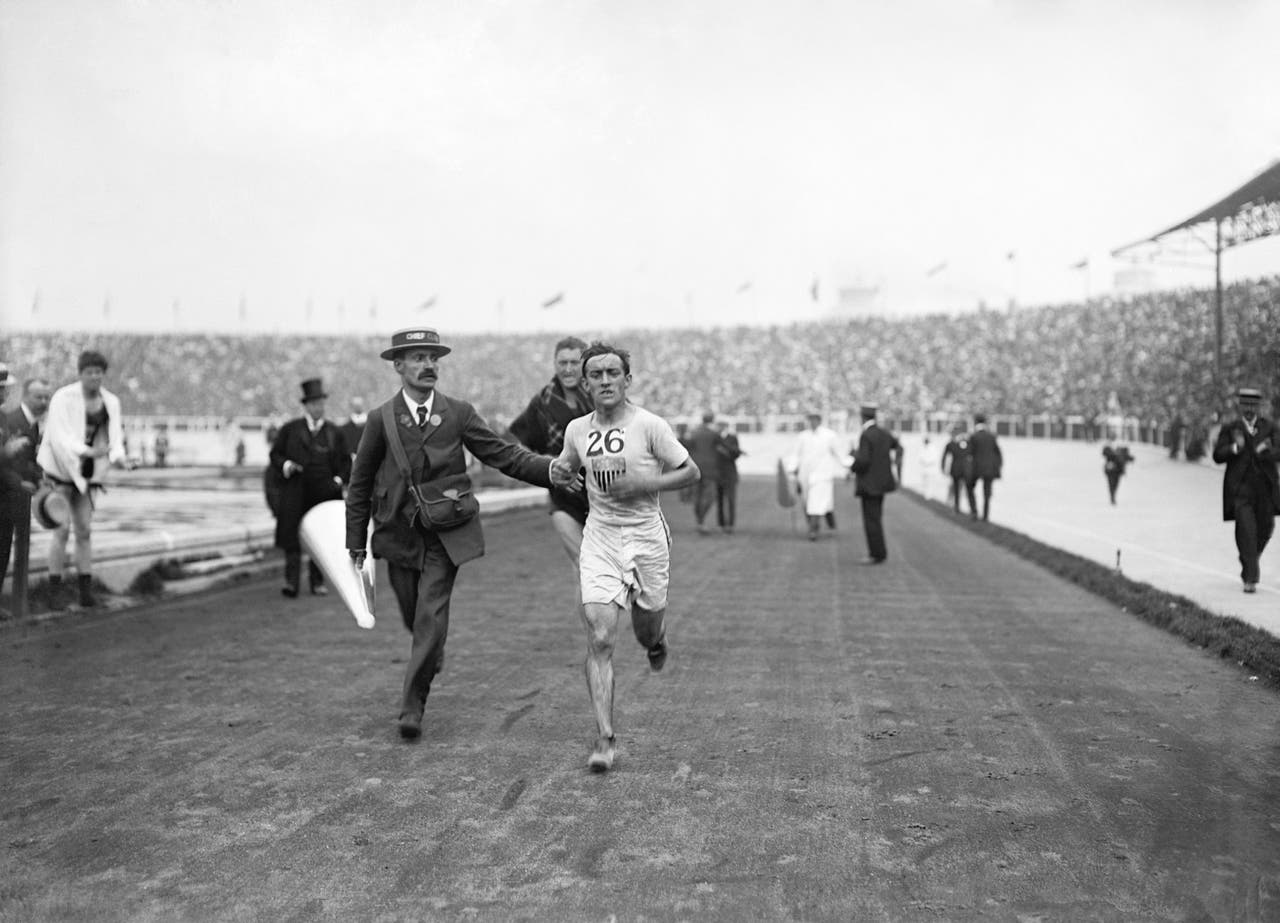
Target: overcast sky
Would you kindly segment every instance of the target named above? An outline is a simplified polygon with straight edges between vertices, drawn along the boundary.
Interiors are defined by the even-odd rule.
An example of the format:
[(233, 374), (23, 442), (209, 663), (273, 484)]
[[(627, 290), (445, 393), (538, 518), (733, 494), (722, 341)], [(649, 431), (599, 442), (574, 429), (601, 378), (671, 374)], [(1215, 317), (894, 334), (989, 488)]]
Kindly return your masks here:
[[(1280, 113), (1274, 79), (1280, 3), (1244, 0), (1025, 0), (606, 2), (455, 0), (0, 0), (0, 323), (4, 328), (65, 326), (126, 329), (380, 331), (430, 321), (447, 331), (616, 329), (623, 326), (784, 322), (821, 316), (846, 288), (865, 288), (868, 311), (898, 313), (1068, 301), (1115, 290), (1114, 248), (1159, 231), (1215, 201), (1280, 158)], [(1280, 239), (1227, 252), (1227, 278), (1280, 272)], [(1138, 283), (1212, 285), (1212, 271), (1155, 267)]]

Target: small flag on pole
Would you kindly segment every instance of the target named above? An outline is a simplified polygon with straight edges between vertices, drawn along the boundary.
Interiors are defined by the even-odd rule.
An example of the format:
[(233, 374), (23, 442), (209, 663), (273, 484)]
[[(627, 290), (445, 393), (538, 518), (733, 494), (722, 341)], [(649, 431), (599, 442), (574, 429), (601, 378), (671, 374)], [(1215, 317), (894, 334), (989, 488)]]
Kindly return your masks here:
[(750, 290), (752, 286), (752, 282), (748, 280), (749, 281), (745, 281), (738, 286), (736, 290), (736, 294), (742, 294)]
[(437, 295), (432, 295), (417, 307), (417, 311), (426, 311), (433, 307), (437, 301)]
[(1071, 266), (1071, 269), (1078, 270), (1087, 268), (1089, 264), (1089, 259), (1086, 257)]
[(932, 277), (942, 272), (948, 268), (948, 263), (944, 261), (934, 266), (927, 271), (926, 277)]
[(819, 300), (819, 279), (815, 275), (810, 287), (810, 292), (811, 300), (815, 302)]
[(369, 310), (369, 316), (370, 320), (376, 320), (377, 316), (377, 302), (375, 298), (371, 302)]
[(1014, 261), (1016, 257), (1016, 251), (1009, 251), (1006, 256), (1007, 261)]
[(564, 292), (559, 292), (548, 299), (543, 301), (541, 306), (544, 310), (555, 306), (561, 303), (564, 299)]

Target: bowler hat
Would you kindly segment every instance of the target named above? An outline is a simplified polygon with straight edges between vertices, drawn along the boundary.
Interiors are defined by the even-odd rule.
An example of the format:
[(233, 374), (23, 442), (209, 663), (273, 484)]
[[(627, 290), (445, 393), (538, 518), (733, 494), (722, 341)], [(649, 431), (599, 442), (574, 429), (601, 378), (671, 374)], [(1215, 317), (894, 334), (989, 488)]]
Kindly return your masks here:
[(380, 353), (381, 359), (392, 360), (398, 352), (416, 348), (429, 348), (440, 355), (448, 354), (452, 349), (448, 346), (443, 344), (437, 331), (432, 328), (419, 326), (399, 329), (392, 334), (391, 346)]
[(318, 378), (306, 379), (301, 384), (302, 392), (301, 403), (306, 403), (312, 400), (323, 399), (328, 397), (323, 388), (322, 379)]
[(49, 485), (42, 485), (32, 499), (32, 509), (38, 522), (46, 529), (52, 530), (66, 524), (70, 517), (70, 506), (65, 496), (61, 493), (52, 489)]

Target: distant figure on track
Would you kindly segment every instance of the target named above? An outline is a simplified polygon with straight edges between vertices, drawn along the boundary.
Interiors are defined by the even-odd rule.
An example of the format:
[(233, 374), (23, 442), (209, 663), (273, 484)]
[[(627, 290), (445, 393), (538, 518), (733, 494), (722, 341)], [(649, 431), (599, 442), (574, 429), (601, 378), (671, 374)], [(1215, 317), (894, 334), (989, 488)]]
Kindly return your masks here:
[(718, 493), (718, 448), (721, 437), (715, 423), (715, 414), (707, 410), (701, 417), (701, 423), (680, 440), (687, 449), (691, 458), (701, 473), (701, 477), (693, 486), (693, 504), (697, 529), (700, 534), (708, 534), (710, 530), (705, 521)]
[(570, 422), (559, 462), (575, 473), (585, 464), (590, 510), (584, 532), (580, 560), (581, 592), (589, 645), (584, 669), (599, 734), (587, 765), (595, 773), (613, 768), (616, 740), (613, 719), (614, 677), (612, 658), (620, 619), (629, 611), (635, 638), (646, 650), (651, 670), (662, 670), (668, 655), (664, 620), (667, 603), (670, 566), (670, 532), (659, 505), (659, 493), (697, 482), (700, 470), (667, 421), (626, 400), (632, 379), (629, 353), (623, 349), (596, 342), (583, 352), (583, 372), (595, 412)]
[(1114, 447), (1108, 442), (1101, 451), (1104, 459), (1104, 473), (1106, 477), (1111, 505), (1116, 505), (1116, 494), (1121, 477), (1126, 473), (1127, 466), (1135, 461), (1127, 446)]
[(972, 456), (968, 434), (964, 423), (956, 423), (952, 430), (952, 435), (942, 453), (940, 464), (942, 472), (951, 479), (948, 494), (956, 514), (961, 513), (961, 497), (963, 493), (968, 495), (971, 514), (975, 513), (976, 508), (972, 491), (968, 488), (972, 466)]
[(1217, 437), (1213, 450), (1214, 462), (1226, 465), (1223, 487), (1223, 519), (1235, 522), (1235, 540), (1242, 568), (1243, 591), (1254, 594), (1260, 578), (1259, 560), (1273, 533), (1275, 516), (1280, 513), (1280, 475), (1277, 470), (1278, 450), (1275, 423), (1260, 415), (1262, 396), (1260, 390), (1245, 387), (1237, 390), (1239, 417), (1223, 425)]
[(717, 478), (716, 496), (717, 508), (717, 522), (722, 531), (729, 535), (733, 532), (736, 524), (736, 508), (737, 490), (740, 478), (737, 468), (737, 459), (746, 453), (741, 449), (737, 435), (730, 429), (727, 421), (722, 420), (717, 423), (719, 438), (716, 446)]
[[(454, 584), (460, 565), (484, 555), (484, 540), (464, 451), (511, 476), (543, 488), (571, 483), (578, 469), (558, 468), (551, 457), (541, 456), (498, 436), (469, 403), (436, 390), (440, 359), (452, 351), (433, 328), (416, 327), (397, 330), (381, 358), (392, 361), (402, 388), (369, 415), (352, 471), (346, 506), (346, 543), (352, 562), (361, 567), (368, 552), (368, 525), (373, 517), (372, 554), (387, 561), (389, 579), (405, 625), (412, 637), (398, 720), (399, 735), (407, 740), (420, 737), (424, 707), (433, 680), (442, 667)], [(423, 499), (426, 509), (419, 505), (415, 493)]]
[(865, 403), (860, 406), (862, 430), (852, 466), (856, 479), (856, 494), (860, 499), (868, 555), (859, 562), (870, 566), (882, 563), (888, 558), (882, 520), (884, 497), (896, 489), (901, 476), (903, 449), (897, 438), (877, 424), (877, 404)]
[(835, 432), (823, 424), (821, 414), (814, 411), (806, 415), (807, 430), (800, 434), (796, 452), (795, 467), (798, 488), (803, 500), (808, 527), (808, 541), (816, 541), (823, 518), (833, 531), (836, 527), (834, 512), (834, 480), (847, 469), (848, 459), (840, 450)]
[(969, 440), (971, 463), (967, 489), (972, 516), (976, 517), (975, 487), (980, 480), (983, 486), (982, 521), (988, 520), (993, 481), (1001, 477), (1003, 459), (996, 437), (987, 427), (987, 417), (980, 413), (974, 416), (974, 431)]

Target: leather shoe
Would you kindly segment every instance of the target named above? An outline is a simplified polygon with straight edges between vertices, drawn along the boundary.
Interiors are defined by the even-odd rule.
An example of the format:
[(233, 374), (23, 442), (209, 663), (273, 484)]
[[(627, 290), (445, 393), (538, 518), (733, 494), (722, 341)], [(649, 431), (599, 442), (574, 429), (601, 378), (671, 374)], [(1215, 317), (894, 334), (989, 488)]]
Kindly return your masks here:
[(417, 739), (421, 734), (422, 714), (404, 713), (400, 715), (398, 726), (400, 736), (405, 739)]
[(1245, 583), (1243, 588), (1243, 592), (1247, 594), (1251, 594), (1256, 593), (1256, 584), (1252, 583)]
[(319, 596), (324, 596), (328, 595), (327, 587), (323, 585), (312, 586), (310, 591), (312, 595)]
[(887, 559), (883, 558), (866, 557), (859, 560), (858, 564), (868, 566), (882, 564)]
[(282, 595), (288, 598), (296, 598), (298, 595), (298, 590), (296, 587), (286, 586), (281, 589)]

